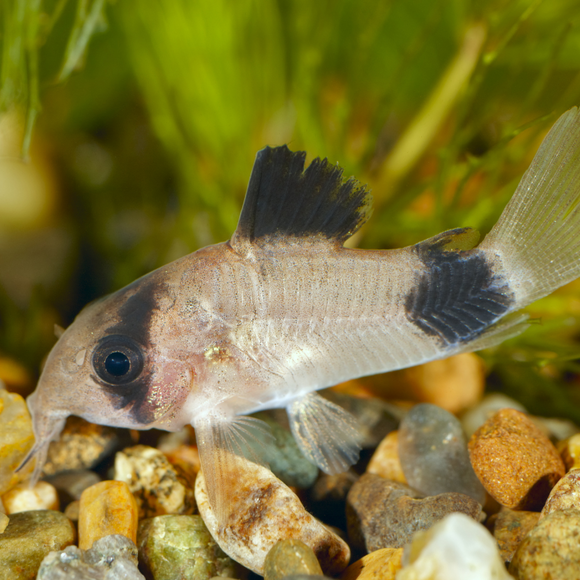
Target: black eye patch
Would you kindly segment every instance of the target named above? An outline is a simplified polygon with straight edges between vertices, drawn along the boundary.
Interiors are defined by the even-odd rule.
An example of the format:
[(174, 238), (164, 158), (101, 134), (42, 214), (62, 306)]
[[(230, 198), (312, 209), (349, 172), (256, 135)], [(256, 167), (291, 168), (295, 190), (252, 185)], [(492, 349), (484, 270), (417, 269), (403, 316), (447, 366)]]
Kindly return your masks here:
[(144, 365), (144, 357), (142, 349), (134, 340), (126, 336), (120, 335), (111, 335), (102, 339), (95, 348), (93, 355), (93, 367), (98, 377), (103, 381), (111, 385), (127, 385), (131, 383), (141, 375)]

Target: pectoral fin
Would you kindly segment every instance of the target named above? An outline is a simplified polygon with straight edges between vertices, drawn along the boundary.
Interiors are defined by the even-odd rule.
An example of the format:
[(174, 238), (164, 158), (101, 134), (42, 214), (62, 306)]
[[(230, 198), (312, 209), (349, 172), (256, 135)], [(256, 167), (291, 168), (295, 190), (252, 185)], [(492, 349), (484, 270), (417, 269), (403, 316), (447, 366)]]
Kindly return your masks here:
[(205, 477), (210, 503), (220, 526), (226, 524), (237, 488), (237, 484), (242, 478), (245, 482), (251, 476), (249, 462), (267, 466), (263, 458), (267, 453), (267, 446), (273, 439), (268, 425), (257, 419), (243, 416), (237, 417), (226, 417), (215, 414), (195, 419), (194, 426), (201, 464)]
[(355, 418), (341, 407), (327, 400), (315, 393), (310, 393), (288, 406), (287, 410), (292, 432), (301, 450), (306, 457), (326, 473), (335, 474), (344, 471), (358, 460), (362, 438)]

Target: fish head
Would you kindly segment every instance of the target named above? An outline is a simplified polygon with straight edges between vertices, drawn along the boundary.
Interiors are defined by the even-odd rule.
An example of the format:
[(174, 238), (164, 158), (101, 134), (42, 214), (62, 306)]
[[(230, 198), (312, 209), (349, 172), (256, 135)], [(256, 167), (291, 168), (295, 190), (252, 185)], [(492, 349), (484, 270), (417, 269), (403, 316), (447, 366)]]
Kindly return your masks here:
[(126, 428), (143, 429), (158, 428), (171, 431), (179, 429), (189, 421), (183, 412), (183, 404), (190, 392), (195, 373), (186, 354), (187, 342), (180, 338), (180, 329), (173, 324), (171, 306), (175, 301), (173, 289), (167, 282), (162, 272), (158, 270), (140, 279), (119, 291), (88, 305), (60, 337), (49, 354), (35, 392), (27, 400), (32, 417), (36, 441), (28, 459), (40, 451), (45, 452), (49, 442), (58, 436), (68, 415), (76, 415), (94, 423)]

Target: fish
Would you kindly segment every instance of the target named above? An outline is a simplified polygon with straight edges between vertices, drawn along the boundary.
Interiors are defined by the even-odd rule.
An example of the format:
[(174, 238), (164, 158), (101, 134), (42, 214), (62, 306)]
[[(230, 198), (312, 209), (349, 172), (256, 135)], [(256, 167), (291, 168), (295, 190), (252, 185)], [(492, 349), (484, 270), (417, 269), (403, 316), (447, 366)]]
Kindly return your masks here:
[(257, 153), (236, 230), (229, 241), (206, 247), (164, 266), (84, 308), (51, 349), (34, 393), (28, 399), (36, 442), (23, 464), (37, 456), (37, 475), (51, 441), (57, 438), (70, 414), (94, 423), (134, 429), (178, 430), (193, 425), (211, 506), (222, 523), (228, 518), (228, 473), (240, 468), (239, 457), (264, 463), (259, 445), (268, 445), (268, 428), (251, 414), (273, 408), (286, 408), (292, 433), (305, 457), (326, 473), (340, 473), (357, 461), (362, 439), (355, 419), (342, 408), (320, 395), (317, 391), (357, 377), (394, 370), (492, 346), (525, 330), (530, 325), (522, 307), (580, 276), (580, 113), (576, 107), (563, 114), (548, 133), (497, 223), (479, 244), (479, 233), (469, 228), (452, 229), (409, 247), (389, 250), (351, 249), (343, 245), (369, 218), (373, 204), (369, 189), (326, 159), (315, 158), (305, 169), (306, 153), (290, 151), (287, 146), (267, 147)]

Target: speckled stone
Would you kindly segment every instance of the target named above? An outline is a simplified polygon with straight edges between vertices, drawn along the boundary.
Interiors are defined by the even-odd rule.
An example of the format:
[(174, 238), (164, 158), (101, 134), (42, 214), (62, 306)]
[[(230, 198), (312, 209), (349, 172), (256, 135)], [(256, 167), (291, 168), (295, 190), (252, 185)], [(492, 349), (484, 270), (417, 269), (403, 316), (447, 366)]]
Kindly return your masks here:
[(352, 488), (348, 494), (346, 507), (347, 513), (348, 533), (353, 545), (370, 552), (384, 548), (399, 548), (408, 543), (415, 532), (428, 529), (447, 515), (453, 512), (461, 512), (479, 522), (482, 507), (478, 502), (466, 495), (457, 493), (448, 493), (422, 498), (418, 492), (403, 484), (387, 480), (373, 474), (364, 474)]
[(553, 512), (569, 509), (573, 509), (580, 510), (580, 469), (573, 469), (565, 474), (552, 489), (548, 498), (542, 510), (541, 514), (541, 518)]
[(52, 552), (44, 558), (38, 573), (37, 580), (144, 580), (144, 576), (138, 571), (137, 551), (136, 546), (126, 537), (119, 535), (109, 535), (95, 542), (92, 548), (86, 551), (81, 550), (75, 546), (70, 546), (61, 552)]
[(46, 509), (58, 511), (60, 506), (57, 491), (53, 486), (44, 481), (40, 481), (30, 488), (28, 484), (19, 484), (4, 494), (1, 499), (6, 513), (9, 514), (32, 510)]
[(142, 445), (137, 445), (117, 453), (115, 457), (114, 479), (127, 483), (137, 502), (139, 518), (147, 518), (160, 515), (173, 514), (186, 515), (194, 513), (196, 508), (194, 495), (193, 482), (177, 465), (172, 465), (163, 453), (154, 448)]
[(235, 560), (256, 573), (263, 574), (265, 558), (270, 549), (281, 539), (299, 539), (312, 548), (324, 572), (330, 575), (339, 574), (346, 566), (350, 557), (350, 551), (348, 545), (308, 512), (294, 493), (267, 469), (236, 457), (233, 461), (244, 461), (244, 469), (234, 470), (230, 475), (232, 482), (226, 481), (227, 489), (235, 490), (231, 497), (230, 512), (224, 526), (219, 526), (215, 515), (209, 503), (203, 470), (198, 475), (196, 482), (196, 498), (200, 513), (210, 532), (223, 550)]
[(199, 515), (165, 515), (143, 520), (139, 526), (138, 536), (139, 558), (148, 573), (156, 580), (207, 580), (216, 576), (235, 576), (236, 565), (218, 546)]
[(402, 565), (403, 549), (384, 548), (370, 553), (352, 564), (347, 568), (341, 576), (339, 580), (395, 580), (397, 572), (401, 569)]
[(21, 396), (17, 394), (10, 393), (0, 387), (0, 496), (15, 485), (28, 478), (34, 466), (32, 461), (19, 473), (14, 472), (34, 443), (34, 437), (30, 415), (25, 402)]
[(0, 580), (31, 580), (35, 578), (39, 567), (43, 559), (49, 552), (66, 548), (75, 542), (76, 536), (74, 525), (61, 513), (49, 510), (37, 510), (17, 513), (9, 516), (10, 520), (8, 526), (0, 536)]
[(486, 497), (485, 491), (472, 468), (466, 441), (461, 424), (457, 418), (447, 411), (432, 404), (423, 403), (415, 406), (410, 410), (401, 422), (398, 434), (398, 452), (403, 472), (409, 485), (424, 494), (430, 496), (444, 493), (455, 492), (468, 495), (483, 505)]
[(496, 516), (493, 528), (493, 534), (497, 541), (501, 556), (504, 562), (509, 564), (523, 539), (534, 527), (537, 523), (540, 516), (539, 512), (519, 511), (514, 511), (504, 507), (500, 511)]
[(253, 416), (263, 421), (269, 426), (274, 439), (272, 445), (268, 445), (267, 462), (272, 472), (287, 485), (301, 489), (309, 488), (315, 482), (318, 475), (318, 467), (309, 462), (302, 453), (291, 432), (283, 427), (265, 412), (256, 414)]
[(480, 427), (498, 411), (505, 408), (512, 408), (525, 413), (526, 409), (520, 403), (509, 397), (501, 393), (491, 393), (484, 396), (482, 400), (476, 405), (470, 408), (461, 415), (461, 423), (467, 437), (471, 437)]
[(318, 561), (312, 549), (301, 541), (294, 539), (285, 539), (277, 542), (269, 551), (265, 559), (264, 568), (264, 580), (282, 580), (289, 575), (322, 575), (322, 570)]
[(367, 467), (367, 472), (378, 475), (386, 479), (405, 484), (407, 483), (405, 476), (403, 472), (398, 452), (398, 431), (393, 431), (386, 436), (381, 442), (375, 451)]
[(397, 574), (397, 580), (512, 580), (500, 557), (496, 543), (488, 531), (480, 524), (460, 513), (452, 513), (425, 532), (419, 532), (414, 536), (410, 545), (404, 549), (403, 567)]
[(58, 440), (51, 443), (48, 450), (47, 460), (43, 468), (43, 474), (47, 476), (54, 475), (60, 472), (81, 469), (90, 469), (114, 451), (115, 447), (119, 444), (119, 437), (117, 431), (113, 428), (94, 424), (72, 415), (67, 420), (65, 427), (60, 435)]
[(126, 483), (118, 481), (103, 481), (88, 488), (83, 492), (80, 499), (78, 528), (79, 532), (79, 547), (84, 550), (90, 549), (96, 541), (108, 535), (119, 534), (128, 538), (134, 543), (136, 542), (137, 524), (137, 508), (135, 500)]
[(525, 414), (513, 409), (502, 409), (496, 413), (479, 429), (473, 435), (469, 443), (470, 456), (475, 472), (486, 489), (500, 504), (512, 509), (535, 511), (541, 508), (554, 485), (565, 473), (564, 464), (556, 449), (549, 440)]
[(516, 552), (509, 568), (510, 573), (518, 580), (575, 580), (579, 579), (580, 561), (580, 510), (564, 510), (553, 512), (541, 519), (533, 530), (524, 538)]

